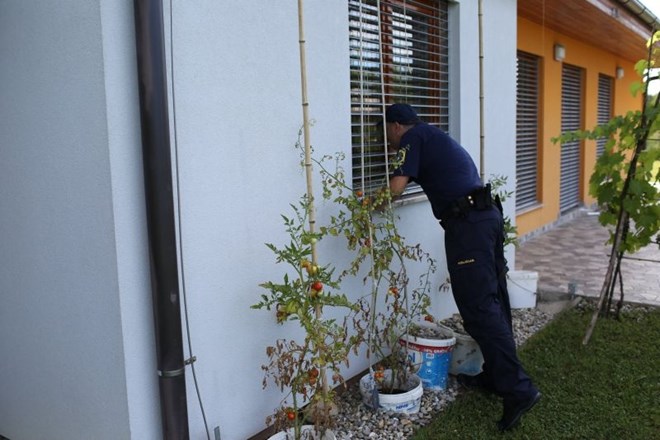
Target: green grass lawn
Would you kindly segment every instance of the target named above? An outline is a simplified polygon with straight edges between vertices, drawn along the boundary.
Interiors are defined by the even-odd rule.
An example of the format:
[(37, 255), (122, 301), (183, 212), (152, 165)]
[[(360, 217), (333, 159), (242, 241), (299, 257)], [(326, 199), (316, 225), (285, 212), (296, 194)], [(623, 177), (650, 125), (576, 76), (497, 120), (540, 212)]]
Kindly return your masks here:
[(465, 392), (430, 424), (417, 432), (413, 439), (450, 439), (454, 440), (503, 438), (512, 439), (612, 439), (617, 440), (646, 439), (660, 439), (660, 308), (649, 311), (634, 310), (623, 314), (621, 321), (600, 318), (588, 345), (584, 348), (582, 340), (592, 312), (581, 307), (563, 312), (544, 329), (532, 337), (519, 351), (521, 361), (543, 394), (543, 398), (522, 420), (518, 428), (503, 434), (498, 432), (495, 423), (501, 416), (501, 402), (497, 397), (475, 391)]

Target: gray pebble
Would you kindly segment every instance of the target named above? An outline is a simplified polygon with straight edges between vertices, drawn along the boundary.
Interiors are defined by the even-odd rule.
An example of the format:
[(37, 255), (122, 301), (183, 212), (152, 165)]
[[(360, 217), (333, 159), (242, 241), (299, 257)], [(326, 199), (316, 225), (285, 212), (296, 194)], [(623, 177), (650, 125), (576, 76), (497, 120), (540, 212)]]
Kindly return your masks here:
[[(342, 440), (351, 439), (380, 439), (404, 440), (410, 438), (417, 427), (429, 424), (433, 417), (453, 402), (459, 393), (459, 389), (454, 377), (449, 375), (447, 389), (440, 391), (425, 391), (422, 397), (420, 411), (416, 414), (397, 414), (390, 411), (375, 410), (363, 406), (357, 384), (348, 390), (340, 396), (338, 422), (333, 431), (338, 439)], [(512, 313), (515, 343), (519, 346), (532, 335), (544, 327), (552, 319), (549, 315), (537, 309), (513, 309)], [(460, 315), (456, 314), (440, 323), (459, 333), (465, 333)]]

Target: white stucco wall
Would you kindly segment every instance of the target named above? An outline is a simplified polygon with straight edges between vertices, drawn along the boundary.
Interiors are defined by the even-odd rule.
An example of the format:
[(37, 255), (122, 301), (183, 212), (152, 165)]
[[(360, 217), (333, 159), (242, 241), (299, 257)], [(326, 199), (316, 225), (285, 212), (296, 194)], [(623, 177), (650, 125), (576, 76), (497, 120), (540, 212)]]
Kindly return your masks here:
[[(285, 238), (279, 214), (289, 214), (288, 204), (304, 192), (304, 179), (293, 147), (301, 121), (296, 4), (282, 1), (263, 9), (246, 2), (228, 9), (209, 1), (197, 8), (183, 7), (175, 15), (175, 77), (179, 147), (185, 270), (197, 367), (211, 430), (219, 425), (223, 438), (244, 438), (264, 427), (262, 420), (279, 404), (279, 394), (271, 387), (261, 391), (262, 365), (266, 361), (264, 349), (277, 338), (295, 335), (296, 324), (276, 325), (273, 313), (248, 309), (260, 295), (259, 282), (281, 279), (282, 273), (264, 242), (282, 243)], [(311, 116), (316, 122), (312, 130), (312, 143), (318, 155), (350, 150), (349, 85), (346, 6), (343, 2), (306, 2), (306, 28)], [(505, 0), (491, 3), (485, 11), (487, 21), (496, 14), (500, 23), (489, 23), (485, 30), (510, 43), (488, 45), (487, 51), (493, 62), (486, 64), (487, 105), (496, 110), (486, 122), (487, 150), (493, 145), (499, 149), (486, 155), (488, 173), (511, 173), (509, 155), (514, 147), (515, 114), (504, 114), (515, 109), (515, 3)], [(476, 0), (452, 4), (452, 19), (461, 35), (452, 35), (452, 56), (458, 63), (454, 79), (459, 90), (453, 90), (452, 113), (460, 140), (479, 162), (479, 120), (477, 10)], [(400, 207), (402, 233), (413, 242), (419, 242), (439, 260), (440, 269), (437, 275), (438, 286), (446, 277), (442, 232), (425, 202)], [(449, 293), (437, 293), (432, 311), (444, 317), (456, 310)], [(199, 411), (191, 408), (191, 435), (203, 436)], [(367, 367), (364, 358), (352, 362), (347, 378)], [(328, 261), (345, 259), (341, 251), (328, 251), (321, 257)], [(256, 19), (260, 26), (237, 29), (232, 24)], [(363, 289), (357, 282), (346, 290), (357, 296)], [(189, 380), (189, 403), (195, 399)], [(513, 57), (502, 64), (503, 57)], [(322, 218), (324, 206), (318, 208)]]
[[(273, 343), (277, 337), (290, 337), (295, 325), (277, 326), (272, 312), (250, 310), (262, 292), (258, 284), (267, 280), (281, 279), (282, 273), (264, 242), (281, 243), (285, 238), (280, 218), (305, 190), (305, 180), (299, 165), (299, 153), (293, 148), (302, 122), (296, 2), (279, 1), (260, 7), (251, 2), (234, 3), (231, 9), (212, 1), (207, 1), (197, 7), (182, 7), (175, 16), (175, 81), (181, 181), (183, 254), (193, 341), (206, 412), (211, 429), (219, 425), (223, 439), (246, 438), (264, 428), (265, 417), (279, 404), (279, 393), (271, 387), (262, 392), (262, 365), (265, 361), (265, 347)], [(341, 2), (309, 2), (306, 9), (307, 45), (311, 115), (316, 121), (311, 140), (318, 154), (348, 151), (350, 143), (348, 48), (346, 6)], [(191, 436), (196, 439), (204, 435), (200, 411), (190, 404)], [(195, 399), (189, 379), (189, 403)], [(235, 26), (249, 21), (257, 26)]]
[[(506, 191), (515, 191), (516, 173), (516, 89), (517, 16), (516, 0), (499, 0), (495, 2), (484, 1), (483, 13), (484, 17), (484, 69), (487, 73), (484, 78), (484, 111), (486, 115), (485, 122), (485, 177), (494, 175), (507, 176)], [(505, 215), (506, 213), (515, 225), (515, 192), (504, 204)], [(511, 270), (515, 269), (515, 248), (511, 245), (506, 248), (506, 256)]]
[(4, 61), (0, 67), (0, 189), (1, 287), (3, 306), (0, 310), (0, 351), (5, 359), (0, 365), (0, 433), (12, 439), (127, 438), (159, 438), (160, 431), (143, 200), (139, 121), (135, 67), (132, 2), (61, 2), (54, 4), (11, 1), (0, 4), (0, 52)]
[[(506, 191), (515, 190), (516, 106), (516, 39), (517, 17), (515, 0), (497, 0), (482, 2), (483, 48), (484, 168), (483, 173), (486, 180), (494, 175), (507, 176)], [(451, 103), (452, 133), (470, 153), (479, 168), (481, 143), (480, 114), (478, 0), (463, 0), (451, 4), (451, 24), (460, 34), (458, 39), (452, 39), (453, 48), (452, 59), (452, 78), (457, 78), (458, 91), (452, 88)], [(505, 202), (505, 212), (515, 224), (515, 195)], [(505, 250), (510, 269), (515, 268), (515, 249), (511, 245)]]
[[(0, 433), (14, 440), (41, 438), (113, 438), (156, 439), (160, 437), (142, 180), (132, 1), (69, 0), (56, 6), (8, 0), (0, 3), (0, 177), (0, 239), (0, 291), (4, 301), (0, 313), (0, 352), (11, 354), (11, 362), (0, 363)], [(261, 282), (281, 279), (282, 273), (264, 242), (280, 244), (286, 240), (280, 218), (306, 189), (294, 144), (302, 121), (296, 3), (282, 0), (238, 2), (204, 1), (174, 3), (174, 57), (178, 166), (180, 183), (182, 255), (196, 368), (210, 430), (218, 425), (223, 439), (244, 439), (265, 428), (264, 419), (279, 404), (279, 393), (271, 386), (263, 392), (261, 365), (266, 361), (265, 348), (279, 338), (296, 336), (296, 324), (276, 325), (273, 313), (248, 308), (259, 299)], [(348, 24), (346, 2), (305, 1), (310, 114), (314, 121), (311, 141), (318, 155), (350, 151)], [(486, 172), (513, 176), (515, 139), (515, 0), (485, 1), (486, 81)], [(451, 4), (452, 132), (479, 162), (477, 0), (463, 0)], [(419, 242), (439, 260), (436, 287), (446, 279), (442, 232), (426, 202), (400, 206), (401, 232), (412, 242)], [(206, 438), (190, 373), (187, 369), (190, 438)], [(433, 313), (443, 317), (456, 310), (449, 293), (435, 295)], [(341, 265), (347, 255), (335, 244), (322, 244), (321, 259)], [(367, 367), (365, 359), (356, 359), (346, 374), (347, 378)], [(363, 292), (360, 282), (345, 286), (354, 299)], [(329, 208), (319, 205), (320, 219)]]
[[(121, 5), (89, 1), (31, 2), (12, 0), (0, 2), (0, 132), (0, 238), (0, 288), (2, 303), (0, 318), (0, 433), (14, 440), (91, 438), (114, 439), (157, 438), (160, 431), (152, 392), (155, 381), (145, 384), (144, 374), (153, 375), (151, 317), (149, 297), (145, 242), (141, 226), (144, 222), (138, 128), (135, 111), (127, 102), (136, 105), (132, 34), (132, 9), (129, 1)], [(133, 430), (129, 421), (131, 409), (134, 416), (148, 420), (151, 425)], [(131, 369), (140, 358), (139, 370)]]

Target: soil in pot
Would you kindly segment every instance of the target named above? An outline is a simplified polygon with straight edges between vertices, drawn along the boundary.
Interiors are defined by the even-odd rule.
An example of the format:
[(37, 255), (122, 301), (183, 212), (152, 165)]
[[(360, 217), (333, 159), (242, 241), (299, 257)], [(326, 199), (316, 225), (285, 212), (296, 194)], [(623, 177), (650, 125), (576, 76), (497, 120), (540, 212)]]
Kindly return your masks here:
[(379, 393), (383, 394), (387, 394), (391, 395), (400, 394), (407, 392), (407, 391), (402, 389), (396, 388), (391, 390), (387, 387), (385, 387), (380, 389), (379, 388)]

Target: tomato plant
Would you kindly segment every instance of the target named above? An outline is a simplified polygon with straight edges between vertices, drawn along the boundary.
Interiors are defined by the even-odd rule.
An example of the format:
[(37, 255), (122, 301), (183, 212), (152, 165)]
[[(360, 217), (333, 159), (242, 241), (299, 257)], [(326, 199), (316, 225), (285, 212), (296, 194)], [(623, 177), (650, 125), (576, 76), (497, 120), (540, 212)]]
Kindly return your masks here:
[[(363, 190), (354, 191), (345, 181), (345, 173), (341, 166), (343, 154), (313, 160), (320, 171), (323, 200), (330, 212), (324, 223), (315, 220), (319, 230), (313, 232), (308, 229), (311, 202), (308, 195), (302, 196), (297, 204), (290, 205), (294, 215), (281, 215), (288, 238), (285, 244), (266, 243), (267, 247), (275, 254), (276, 262), (286, 267), (281, 280), (264, 282), (260, 285), (267, 291), (252, 308), (274, 310), (277, 323), (284, 325), (296, 322), (304, 331), (304, 341), (280, 340), (266, 349), (269, 363), (262, 368), (265, 372), (264, 387), (270, 380), (285, 393), (280, 409), (266, 422), (297, 427), (303, 420), (289, 418), (284, 408), (292, 406), (295, 412), (307, 404), (306, 414), (312, 414), (317, 427), (330, 427), (333, 421), (329, 409), (335, 396), (328, 386), (329, 379), (334, 384), (342, 383), (341, 365), (348, 363), (349, 351), (357, 353), (360, 346), (365, 345), (369, 363), (378, 364), (374, 377), (380, 386), (386, 386), (384, 366), (392, 370), (392, 376), (403, 382), (411, 371), (405, 345), (399, 344), (399, 339), (427, 314), (431, 276), (435, 271), (435, 261), (417, 245), (410, 245), (398, 231), (390, 193), (386, 188), (365, 194)], [(325, 240), (344, 240), (353, 256), (341, 270), (336, 270), (336, 263), (320, 264), (313, 247)], [(365, 292), (352, 302), (340, 292), (344, 281), (364, 274)], [(342, 320), (324, 318), (323, 311), (330, 307), (346, 311)], [(415, 272), (420, 274), (417, 282), (411, 279), (408, 271), (410, 265), (416, 265)]]
[[(363, 280), (368, 292), (359, 299), (360, 313), (355, 319), (354, 326), (366, 344), (369, 361), (385, 365), (393, 371), (393, 376), (404, 384), (411, 371), (405, 345), (399, 344), (399, 339), (410, 330), (413, 323), (422, 319), (430, 303), (429, 293), (431, 284), (431, 276), (436, 270), (435, 261), (418, 244), (410, 245), (398, 231), (397, 218), (393, 209), (391, 195), (386, 187), (365, 194), (362, 190), (353, 191), (344, 179), (345, 173), (341, 166), (344, 157), (341, 153), (334, 156), (327, 156), (315, 163), (321, 170), (324, 198), (340, 207), (339, 212), (330, 218), (330, 226), (320, 230), (345, 238), (348, 249), (354, 251), (353, 258), (341, 275), (340, 280), (366, 273)], [(381, 369), (373, 373), (377, 383), (382, 383), (385, 376)], [(409, 270), (413, 265), (416, 272), (421, 274), (416, 282), (410, 279)]]
[[(319, 431), (331, 427), (333, 422), (332, 408), (335, 395), (330, 386), (342, 383), (341, 366), (348, 363), (349, 352), (356, 349), (360, 343), (360, 335), (349, 335), (348, 325), (349, 319), (358, 309), (340, 290), (339, 276), (332, 263), (321, 264), (313, 248), (320, 242), (330, 236), (338, 236), (338, 230), (324, 226), (319, 232), (312, 231), (309, 221), (313, 206), (309, 194), (302, 195), (297, 204), (290, 205), (293, 214), (281, 215), (287, 237), (284, 244), (265, 243), (275, 256), (275, 261), (285, 269), (280, 280), (265, 281), (259, 285), (267, 291), (252, 308), (274, 311), (276, 322), (281, 325), (296, 324), (302, 328), (304, 335), (302, 340), (278, 339), (275, 344), (266, 348), (268, 363), (261, 367), (265, 373), (263, 384), (265, 388), (270, 381), (284, 393), (280, 407), (273, 416), (267, 417), (267, 424), (274, 424), (278, 429), (293, 427), (297, 437), (300, 433), (300, 428), (305, 418), (312, 418)], [(324, 313), (327, 308), (342, 309), (346, 312), (344, 319), (326, 318)], [(304, 408), (305, 417), (298, 417), (299, 411)]]

